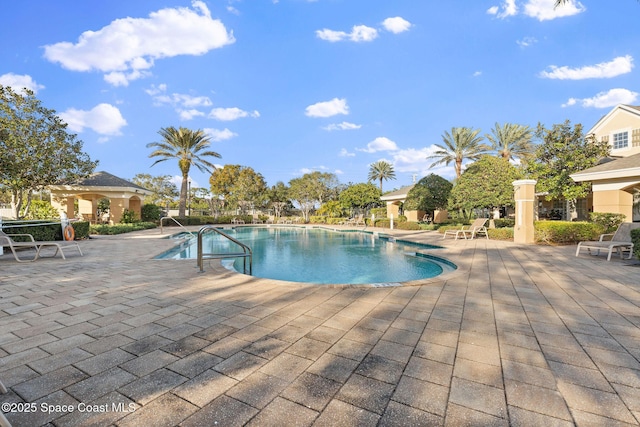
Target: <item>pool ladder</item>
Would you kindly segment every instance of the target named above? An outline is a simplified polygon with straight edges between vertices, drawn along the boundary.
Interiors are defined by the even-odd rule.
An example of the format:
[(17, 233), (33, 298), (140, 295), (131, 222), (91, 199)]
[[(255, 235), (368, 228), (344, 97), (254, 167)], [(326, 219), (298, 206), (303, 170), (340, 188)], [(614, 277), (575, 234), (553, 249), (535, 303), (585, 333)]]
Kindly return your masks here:
[[(204, 265), (203, 260), (208, 259), (236, 258), (243, 257), (243, 270), (244, 274), (252, 275), (252, 251), (250, 247), (225, 233), (219, 229), (212, 225), (205, 225), (198, 231), (197, 240), (197, 262), (200, 272), (204, 272)], [(219, 234), (241, 247), (243, 251), (234, 253), (203, 253), (203, 246), (202, 242), (203, 234), (210, 230)], [(247, 271), (247, 257), (249, 259), (248, 274)]]

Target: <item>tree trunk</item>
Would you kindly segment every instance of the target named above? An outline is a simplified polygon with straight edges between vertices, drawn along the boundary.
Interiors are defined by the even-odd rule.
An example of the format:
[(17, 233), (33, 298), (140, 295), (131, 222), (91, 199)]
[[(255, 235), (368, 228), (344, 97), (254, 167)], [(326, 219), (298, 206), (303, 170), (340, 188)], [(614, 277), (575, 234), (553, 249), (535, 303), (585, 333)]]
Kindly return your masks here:
[(186, 204), (187, 192), (188, 178), (188, 174), (186, 175), (183, 174), (180, 193), (179, 208), (179, 217), (181, 218), (185, 217)]

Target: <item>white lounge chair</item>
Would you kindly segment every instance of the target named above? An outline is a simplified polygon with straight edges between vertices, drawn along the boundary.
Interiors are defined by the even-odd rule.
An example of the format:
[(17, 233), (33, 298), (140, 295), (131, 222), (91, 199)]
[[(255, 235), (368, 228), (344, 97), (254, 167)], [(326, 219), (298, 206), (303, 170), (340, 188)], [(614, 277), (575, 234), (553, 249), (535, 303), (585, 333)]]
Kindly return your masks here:
[[(36, 260), (41, 257), (41, 252), (44, 247), (55, 247), (55, 253), (51, 257), (55, 257), (59, 252), (63, 259), (66, 259), (64, 252), (68, 248), (77, 249), (81, 257), (83, 254), (77, 242), (65, 241), (35, 241), (31, 234), (7, 234), (0, 230), (0, 247), (9, 247), (17, 262), (31, 262)], [(33, 249), (36, 251), (34, 257), (31, 259), (21, 259), (17, 254), (16, 249)], [(18, 242), (12, 239), (14, 237), (21, 236), (28, 237), (30, 241)]]
[(485, 218), (478, 218), (468, 227), (464, 226), (459, 229), (453, 229), (444, 231), (443, 240), (449, 235), (455, 236), (455, 240), (461, 237), (465, 239), (472, 239), (479, 235), (484, 235), (488, 239), (489, 239), (487, 230), (485, 225), (488, 220)]
[(610, 261), (614, 248), (619, 254), (621, 259), (625, 259), (623, 254), (625, 250), (629, 251), (628, 259), (632, 258), (634, 245), (631, 240), (631, 230), (640, 228), (640, 223), (625, 222), (619, 226), (615, 233), (602, 234), (598, 241), (587, 241), (579, 242), (576, 251), (576, 256), (578, 256), (581, 249), (586, 248), (590, 254), (592, 249), (596, 251), (594, 255), (599, 255), (600, 250), (608, 250), (607, 261)]

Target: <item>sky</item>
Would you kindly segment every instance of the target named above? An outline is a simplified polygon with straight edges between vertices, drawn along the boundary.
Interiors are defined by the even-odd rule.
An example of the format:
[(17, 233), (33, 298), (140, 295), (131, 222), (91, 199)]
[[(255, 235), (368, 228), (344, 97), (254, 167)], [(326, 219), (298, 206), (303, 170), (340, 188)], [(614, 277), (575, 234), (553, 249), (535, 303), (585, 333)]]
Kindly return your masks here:
[[(83, 143), (84, 151), (100, 163), (97, 168), (128, 180), (141, 173), (179, 177), (177, 161), (165, 161), (154, 166), (147, 143), (160, 141), (159, 130), (170, 126), (204, 130), (211, 139), (211, 149), (222, 156), (212, 160), (216, 165), (237, 164), (250, 167), (263, 176), (270, 187), (314, 171), (334, 173), (343, 184), (366, 182), (371, 163), (384, 159), (394, 166), (397, 178), (384, 183), (385, 191), (407, 185), (431, 173), (453, 179), (453, 165), (429, 168), (435, 160), (429, 158), (445, 131), (464, 126), (489, 134), (496, 123), (514, 123), (535, 127), (539, 122), (547, 127), (569, 120), (588, 129), (617, 104), (640, 105), (636, 59), (640, 45), (640, 1), (574, 0), (554, 9), (555, 0), (392, 0), (137, 0), (133, 1), (25, 0), (3, 4), (4, 23), (0, 28), (0, 84), (18, 90), (27, 86), (47, 108), (54, 109)], [(191, 168), (192, 186), (208, 187), (209, 175)]]

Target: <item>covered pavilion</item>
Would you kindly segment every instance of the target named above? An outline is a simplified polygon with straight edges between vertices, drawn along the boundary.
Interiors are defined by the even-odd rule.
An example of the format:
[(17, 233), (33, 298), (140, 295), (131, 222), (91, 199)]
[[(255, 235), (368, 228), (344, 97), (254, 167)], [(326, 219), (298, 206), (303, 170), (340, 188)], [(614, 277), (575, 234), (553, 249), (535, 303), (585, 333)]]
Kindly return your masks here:
[[(106, 222), (113, 224), (121, 222), (125, 209), (134, 212), (137, 218), (141, 218), (141, 208), (144, 196), (152, 192), (138, 185), (103, 171), (94, 173), (86, 178), (74, 183), (48, 186), (51, 193), (51, 203), (53, 207), (66, 214), (68, 218), (79, 217), (92, 223), (101, 222)], [(109, 211), (102, 217), (98, 218), (98, 201), (105, 198), (109, 199)], [(75, 212), (75, 199), (78, 199), (78, 213)]]

